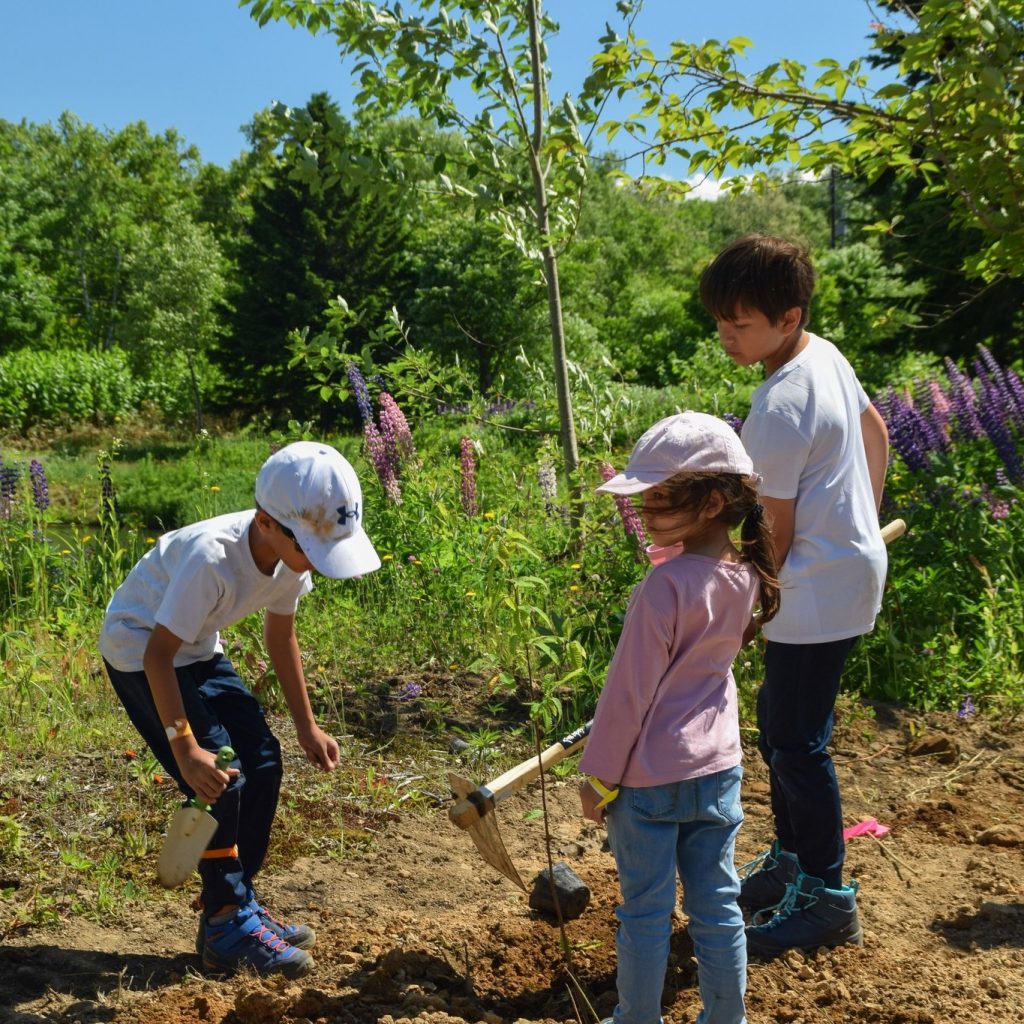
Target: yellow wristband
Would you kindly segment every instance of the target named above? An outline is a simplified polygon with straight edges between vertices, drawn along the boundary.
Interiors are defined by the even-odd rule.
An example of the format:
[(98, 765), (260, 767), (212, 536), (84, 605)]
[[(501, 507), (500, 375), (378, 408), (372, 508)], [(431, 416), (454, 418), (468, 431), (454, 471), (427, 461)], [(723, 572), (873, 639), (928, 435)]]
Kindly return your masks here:
[(176, 719), (172, 724), (165, 727), (165, 732), (169, 742), (192, 734), (192, 730), (187, 719)]
[(608, 788), (600, 780), (593, 776), (589, 776), (588, 780), (591, 786), (599, 793), (602, 798), (595, 806), (595, 809), (603, 809), (619, 796), (619, 787)]

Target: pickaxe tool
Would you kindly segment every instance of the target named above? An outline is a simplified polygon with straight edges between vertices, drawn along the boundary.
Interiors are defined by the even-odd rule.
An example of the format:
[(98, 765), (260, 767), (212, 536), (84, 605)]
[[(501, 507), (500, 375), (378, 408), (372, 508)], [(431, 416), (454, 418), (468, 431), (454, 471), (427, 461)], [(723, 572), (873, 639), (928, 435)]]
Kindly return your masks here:
[(540, 755), (529, 758), (487, 784), (478, 787), (465, 778), (449, 772), (450, 786), (457, 801), (449, 810), (449, 818), (461, 828), (468, 831), (483, 859), (526, 892), (527, 888), (512, 862), (498, 831), (494, 810), (496, 805), (524, 787), (539, 776), (541, 772), (556, 764), (584, 745), (592, 725), (591, 721), (545, 749)]

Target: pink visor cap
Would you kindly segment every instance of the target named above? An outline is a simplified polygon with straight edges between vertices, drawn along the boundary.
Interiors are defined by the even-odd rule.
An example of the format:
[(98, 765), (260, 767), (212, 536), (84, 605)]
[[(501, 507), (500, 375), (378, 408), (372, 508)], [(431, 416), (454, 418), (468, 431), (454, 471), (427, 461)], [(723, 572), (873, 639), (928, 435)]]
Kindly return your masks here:
[(363, 507), (360, 484), (353, 468), (341, 454), (326, 444), (302, 441), (287, 445), (271, 456), (260, 469), (256, 483), (256, 501), (261, 508), (291, 532), (314, 568), (328, 578), (349, 578), (363, 575), (380, 568), (381, 562), (362, 526)]
[(667, 480), (681, 472), (729, 473), (761, 481), (754, 472), (753, 463), (735, 430), (721, 418), (702, 413), (686, 412), (662, 419), (643, 434), (634, 447), (624, 471), (596, 488), (598, 492), (626, 495), (639, 493)]

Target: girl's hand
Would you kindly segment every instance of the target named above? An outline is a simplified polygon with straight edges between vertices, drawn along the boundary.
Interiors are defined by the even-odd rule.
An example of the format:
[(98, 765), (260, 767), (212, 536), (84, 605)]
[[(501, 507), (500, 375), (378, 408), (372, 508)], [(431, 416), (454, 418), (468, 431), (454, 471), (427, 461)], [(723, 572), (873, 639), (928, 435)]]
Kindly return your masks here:
[(605, 825), (606, 811), (603, 807), (598, 809), (596, 805), (603, 799), (589, 781), (584, 781), (579, 788), (579, 793), (584, 817), (600, 825)]
[(334, 770), (338, 766), (340, 759), (339, 747), (336, 740), (314, 724), (309, 730), (298, 735), (298, 741), (311, 764), (325, 772)]

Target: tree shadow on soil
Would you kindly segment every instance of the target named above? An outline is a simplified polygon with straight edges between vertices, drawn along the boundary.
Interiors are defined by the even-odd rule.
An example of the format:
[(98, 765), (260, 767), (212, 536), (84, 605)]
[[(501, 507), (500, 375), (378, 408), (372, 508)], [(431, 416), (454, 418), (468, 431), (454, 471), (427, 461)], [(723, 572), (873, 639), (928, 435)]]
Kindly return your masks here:
[(17, 1012), (18, 1003), (31, 1003), (51, 992), (71, 997), (83, 1002), (77, 1015), (74, 1006), (62, 1008), (66, 1019), (86, 1019), (96, 1023), (113, 1019), (117, 1011), (98, 1002), (107, 993), (126, 989), (143, 990), (179, 979), (188, 969), (197, 967), (197, 957), (183, 954), (176, 956), (123, 953), (68, 949), (52, 945), (38, 945), (0, 949), (0, 1024), (43, 1024), (53, 1018)]

